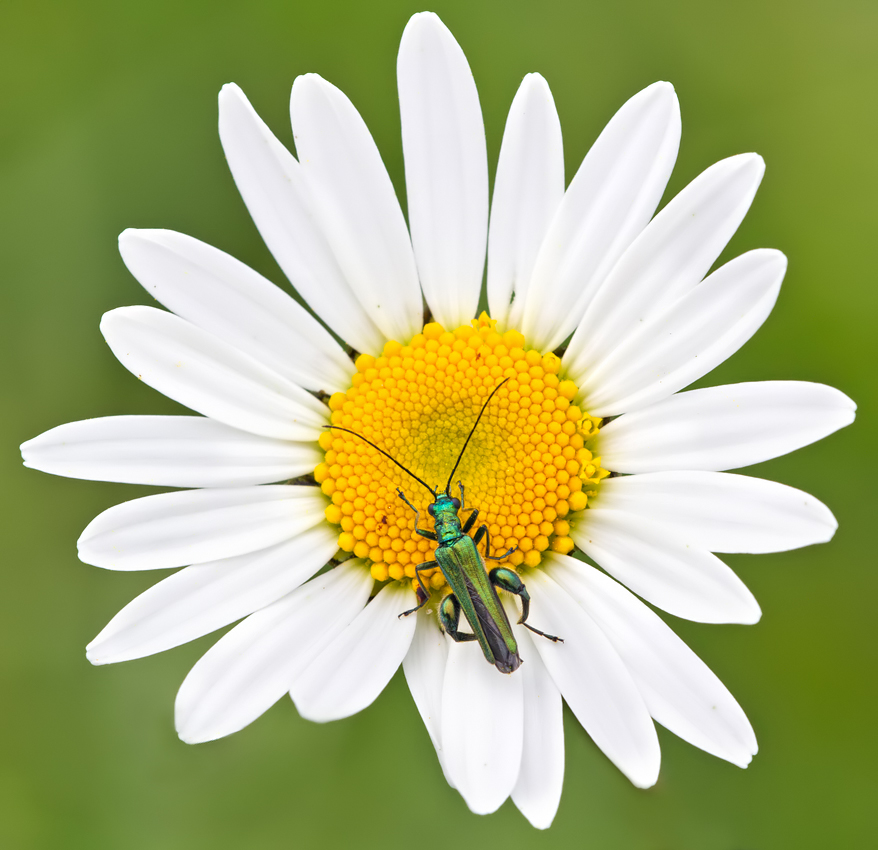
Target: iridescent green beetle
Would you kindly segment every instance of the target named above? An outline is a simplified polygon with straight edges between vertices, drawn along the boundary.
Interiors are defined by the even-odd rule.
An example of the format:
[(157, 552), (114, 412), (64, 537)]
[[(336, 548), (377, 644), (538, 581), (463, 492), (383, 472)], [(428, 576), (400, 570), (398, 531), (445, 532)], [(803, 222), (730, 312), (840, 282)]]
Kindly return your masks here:
[[(451, 590), (439, 605), (439, 620), (444, 631), (456, 642), (478, 640), (486, 660), (503, 673), (512, 673), (521, 665), (521, 659), (508, 617), (496, 591), (498, 587), (519, 597), (522, 603), (522, 615), (519, 622), (531, 631), (554, 642), (562, 641), (558, 637), (544, 633), (528, 624), (530, 597), (524, 584), (513, 570), (497, 567), (488, 572), (477, 548), (479, 541), (485, 539), (485, 560), (502, 561), (513, 552), (514, 548), (497, 557), (490, 554), (490, 540), (487, 525), (482, 524), (471, 538), (469, 534), (480, 512), (474, 507), (462, 526), (458, 513), (465, 509), (463, 484), (458, 482), (461, 498), (451, 497), (450, 490), (451, 483), (469, 442), (492, 397), (505, 384), (505, 379), (488, 396), (463, 446), (441, 494), (373, 443), (355, 432), (336, 426), (326, 427), (349, 433), (362, 439), (390, 460), (430, 492), (434, 500), (427, 508), (434, 521), (434, 531), (419, 528), (420, 513), (408, 500), (401, 489), (397, 491), (399, 496), (415, 513), (415, 533), (439, 544), (435, 552), (435, 561), (424, 562), (416, 567), (419, 605), (399, 615), (407, 616), (423, 607), (431, 594), (421, 578), (421, 572), (439, 567)], [(462, 610), (473, 633), (462, 632), (458, 629)]]

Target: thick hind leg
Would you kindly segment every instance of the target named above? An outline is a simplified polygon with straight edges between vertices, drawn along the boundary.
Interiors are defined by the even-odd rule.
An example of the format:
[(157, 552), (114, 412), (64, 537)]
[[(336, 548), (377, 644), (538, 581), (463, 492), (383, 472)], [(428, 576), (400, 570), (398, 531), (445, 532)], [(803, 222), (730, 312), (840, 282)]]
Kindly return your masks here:
[(526, 622), (529, 614), (530, 596), (519, 576), (514, 571), (498, 566), (489, 573), (489, 578), (493, 585), (513, 594), (519, 597), (522, 603), (522, 617), (518, 622), (534, 633), (542, 636), (554, 642), (563, 642), (562, 638), (545, 633), (533, 627)]
[(439, 608), (439, 617), (440, 623), (444, 631), (456, 642), (465, 642), (477, 640), (476, 635), (471, 633), (467, 633), (458, 631), (458, 627), (461, 611), (461, 605), (456, 597), (453, 593), (446, 596), (442, 601)]

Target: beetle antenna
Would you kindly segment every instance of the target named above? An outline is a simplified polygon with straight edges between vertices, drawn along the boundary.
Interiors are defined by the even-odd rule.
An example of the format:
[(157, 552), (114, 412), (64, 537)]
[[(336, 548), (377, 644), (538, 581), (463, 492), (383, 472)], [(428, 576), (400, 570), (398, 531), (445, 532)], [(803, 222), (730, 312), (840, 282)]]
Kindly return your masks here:
[(445, 488), (446, 494), (449, 494), (449, 490), (451, 482), (462, 458), (470, 440), (473, 435), (480, 420), (492, 398), (496, 393), (510, 378), (506, 378), (497, 385), (492, 391), (484, 403), (474, 424), (463, 446), (455, 464), (452, 470)]
[(425, 487), (432, 495), (435, 499), (437, 494), (436, 490), (428, 485), (424, 481), (409, 470), (398, 461), (385, 451), (366, 438), (354, 431), (337, 426), (329, 425), (323, 427), (327, 429), (343, 431), (359, 438), (374, 448), (390, 460), (415, 480)]

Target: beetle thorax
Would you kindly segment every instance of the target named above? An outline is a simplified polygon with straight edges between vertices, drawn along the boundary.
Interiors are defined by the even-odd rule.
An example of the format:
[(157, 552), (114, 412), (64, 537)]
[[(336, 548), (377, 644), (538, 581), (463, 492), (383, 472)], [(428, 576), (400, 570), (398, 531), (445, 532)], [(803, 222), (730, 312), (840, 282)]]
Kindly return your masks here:
[(440, 544), (448, 544), (459, 538), (462, 533), (461, 525), (458, 513), (459, 508), (449, 496), (443, 494), (438, 496), (435, 503), (431, 507), (430, 512), (434, 520), (434, 527), (436, 535)]

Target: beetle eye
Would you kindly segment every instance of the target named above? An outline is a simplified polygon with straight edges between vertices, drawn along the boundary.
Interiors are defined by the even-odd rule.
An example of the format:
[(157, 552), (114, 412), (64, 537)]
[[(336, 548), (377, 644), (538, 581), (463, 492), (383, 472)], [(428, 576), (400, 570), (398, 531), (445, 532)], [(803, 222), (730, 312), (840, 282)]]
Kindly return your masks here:
[(452, 500), (452, 504), (455, 510), (459, 510), (461, 505), (460, 500), (453, 496)]
[(428, 505), (427, 510), (430, 515), (431, 516), (435, 517), (434, 506), (435, 505), (432, 504)]

